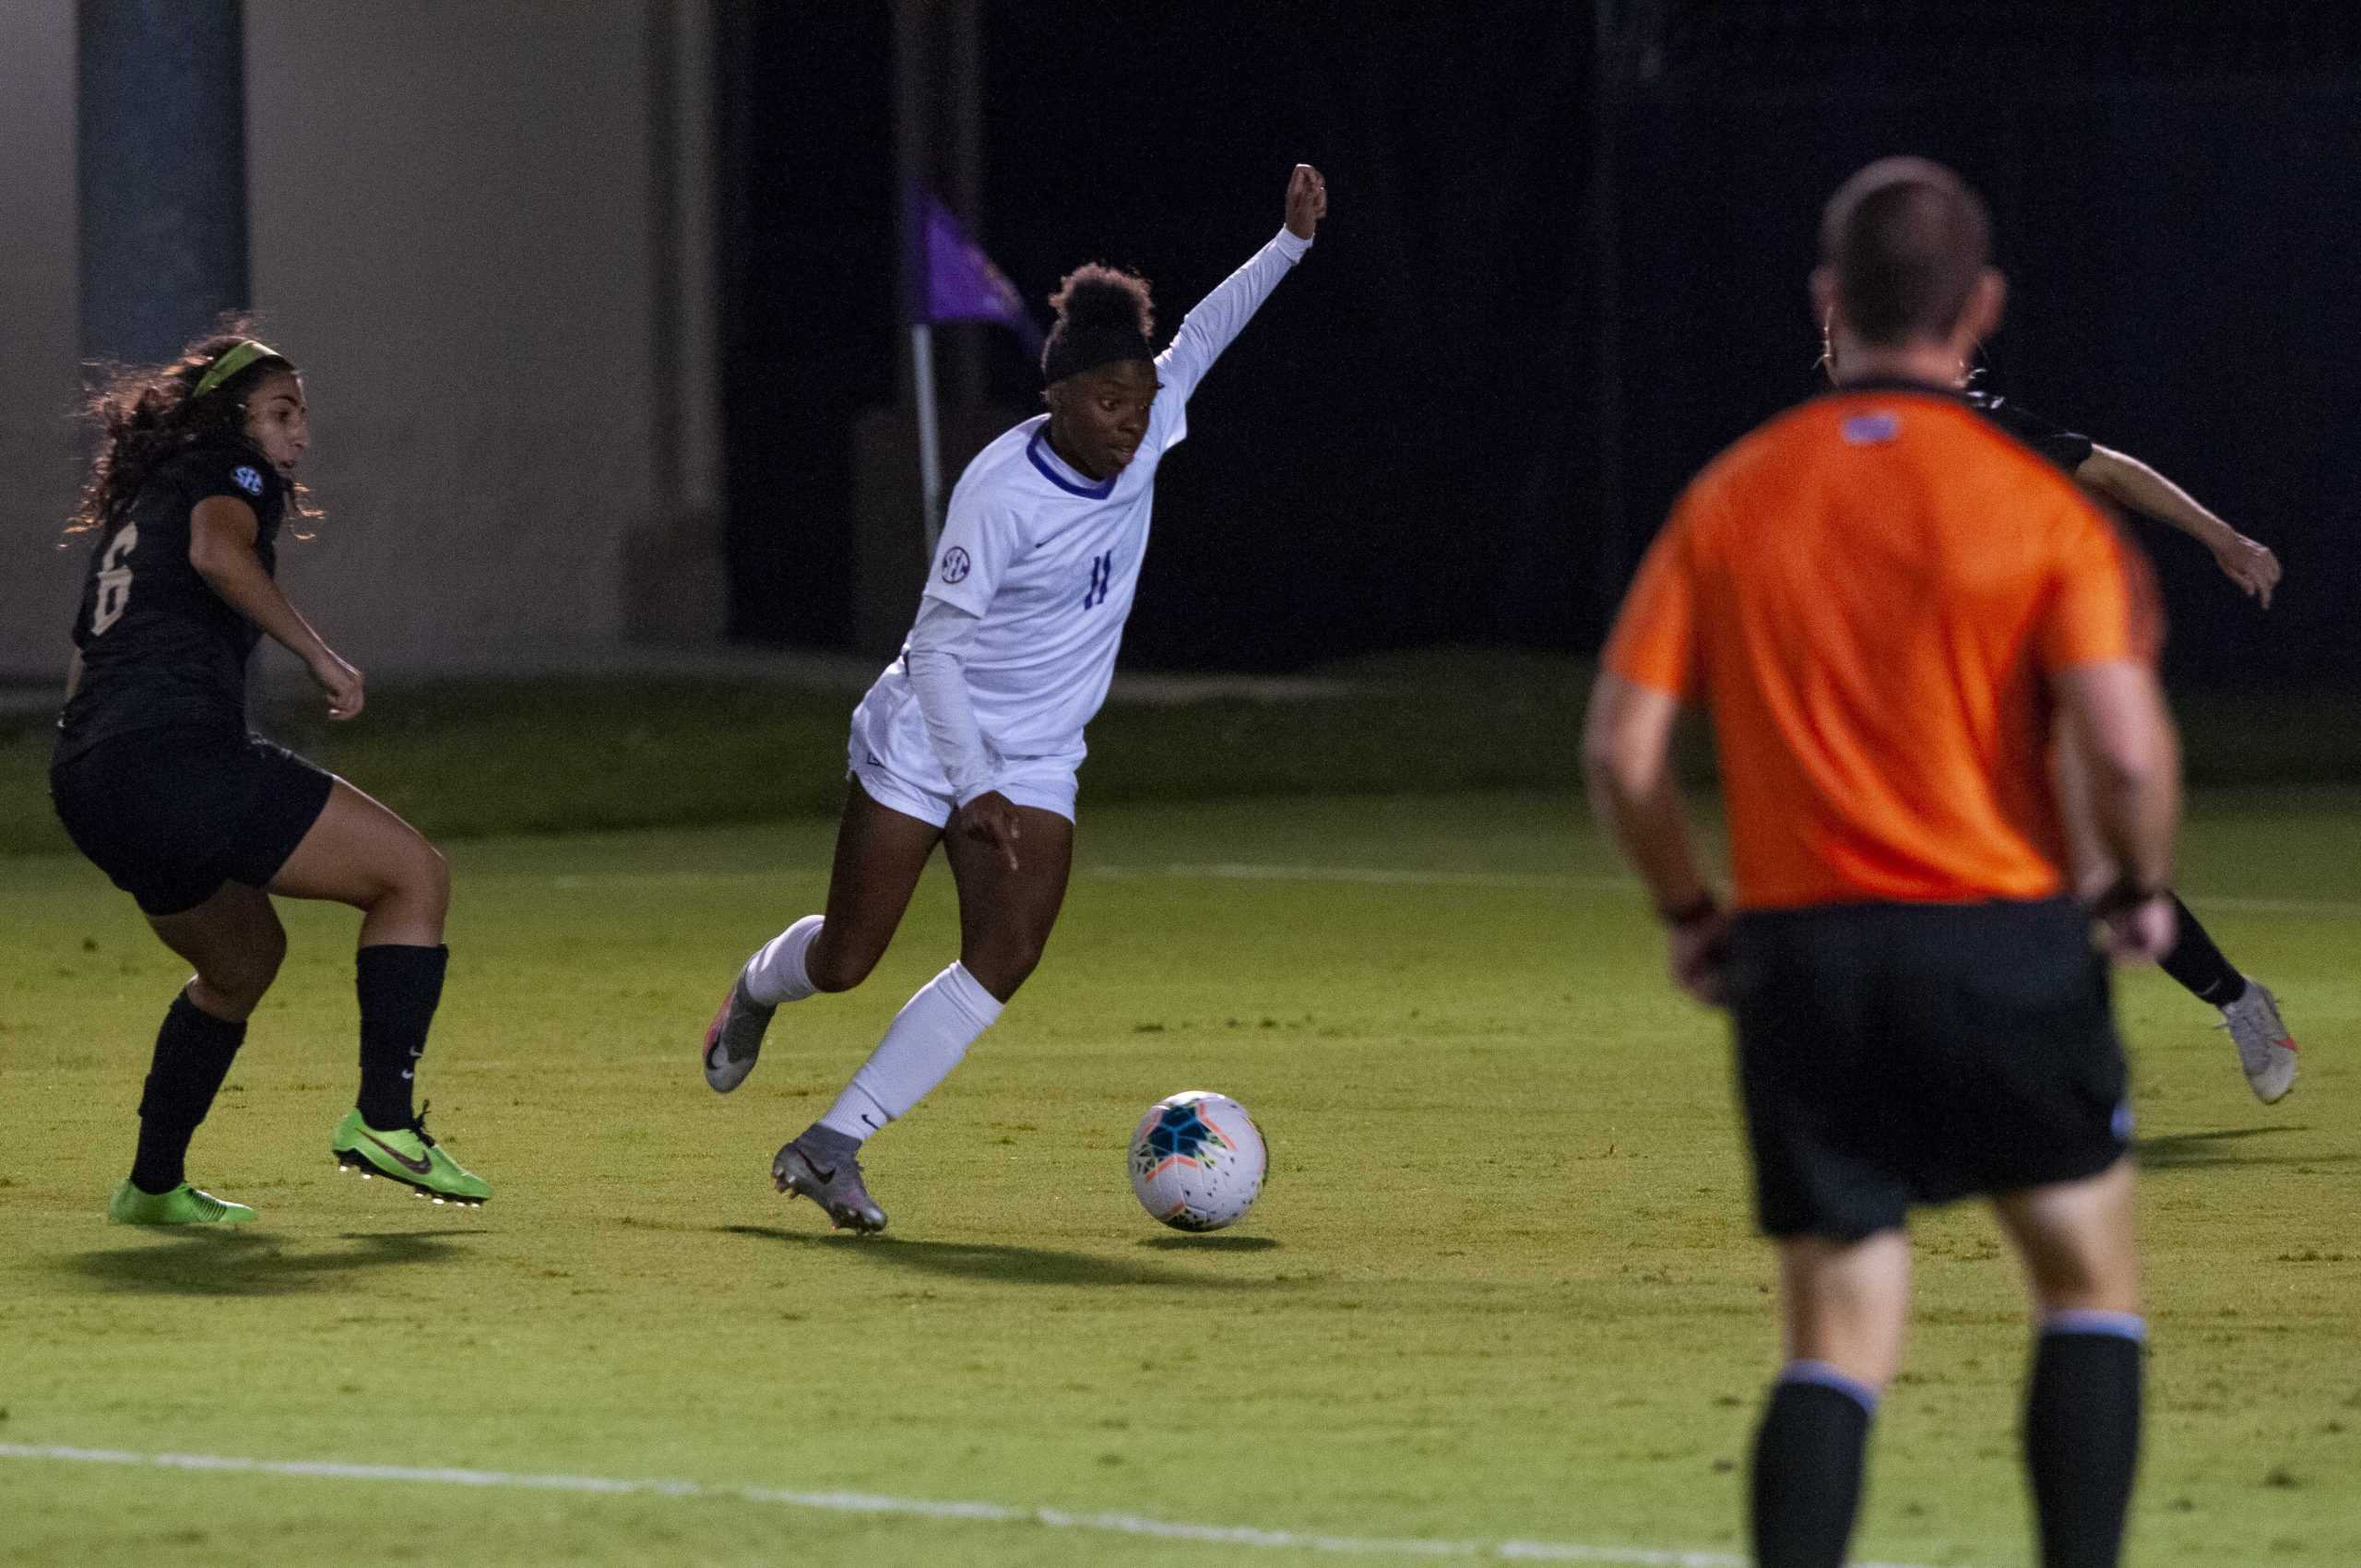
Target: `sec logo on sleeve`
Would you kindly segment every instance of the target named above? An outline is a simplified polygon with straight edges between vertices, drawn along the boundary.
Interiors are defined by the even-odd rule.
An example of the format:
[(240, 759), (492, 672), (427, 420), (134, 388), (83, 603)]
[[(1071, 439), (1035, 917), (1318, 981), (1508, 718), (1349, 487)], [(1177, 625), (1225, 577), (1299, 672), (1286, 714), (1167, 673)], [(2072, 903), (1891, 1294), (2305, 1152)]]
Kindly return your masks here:
[(972, 564), (969, 556), (964, 548), (955, 546), (945, 552), (942, 561), (941, 573), (943, 581), (949, 584), (958, 584), (969, 575)]

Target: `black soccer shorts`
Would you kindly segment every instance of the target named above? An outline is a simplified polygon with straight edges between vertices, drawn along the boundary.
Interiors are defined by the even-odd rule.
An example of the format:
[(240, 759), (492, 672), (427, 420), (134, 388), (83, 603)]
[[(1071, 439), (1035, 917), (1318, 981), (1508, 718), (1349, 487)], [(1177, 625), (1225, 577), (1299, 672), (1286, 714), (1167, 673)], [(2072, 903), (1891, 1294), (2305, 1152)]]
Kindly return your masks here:
[(1848, 1241), (1903, 1224), (1908, 1207), (2081, 1180), (2108, 1169), (2130, 1146), (2126, 1061), (2112, 1019), (2106, 960), (2094, 948), (2089, 914), (2075, 899), (1947, 905), (1869, 904), (1741, 913), (1731, 932), (1730, 978), (1740, 1091), (1756, 1175), (1758, 1222), (1770, 1237), (1809, 1235)]
[(330, 774), (259, 736), (161, 729), (120, 734), (52, 768), (51, 791), (56, 813), (76, 846), (150, 916), (177, 914), (201, 904), (229, 881), (264, 887), (278, 873), (324, 810), (335, 781)]

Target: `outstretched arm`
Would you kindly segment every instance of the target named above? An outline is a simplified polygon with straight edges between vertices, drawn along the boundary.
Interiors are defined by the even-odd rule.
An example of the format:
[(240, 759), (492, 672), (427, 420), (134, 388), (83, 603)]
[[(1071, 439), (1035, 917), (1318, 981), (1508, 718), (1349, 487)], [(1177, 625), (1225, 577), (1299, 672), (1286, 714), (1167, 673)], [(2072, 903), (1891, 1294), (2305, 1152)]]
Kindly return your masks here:
[(1287, 191), (1285, 228), (1249, 260), (1201, 301), (1186, 316), (1173, 341), (1157, 362), (1161, 388), (1184, 402), (1207, 369), (1235, 338), (1288, 270), (1308, 251), (1326, 208), (1324, 180), (1311, 165), (1299, 164), (1293, 169)]
[(2090, 457), (2074, 471), (2077, 481), (2132, 509), (2176, 528), (2208, 548), (2225, 575), (2267, 609), (2283, 571), (2272, 551), (2247, 537), (2199, 504), (2182, 489), (2142, 461), (2124, 453), (2094, 445)]

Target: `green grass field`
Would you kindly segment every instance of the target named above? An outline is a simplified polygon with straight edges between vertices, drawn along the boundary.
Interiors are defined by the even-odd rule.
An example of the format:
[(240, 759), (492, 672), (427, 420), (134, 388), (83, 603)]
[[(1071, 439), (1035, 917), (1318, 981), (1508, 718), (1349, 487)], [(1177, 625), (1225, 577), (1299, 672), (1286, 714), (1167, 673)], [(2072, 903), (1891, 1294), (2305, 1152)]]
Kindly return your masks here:
[[(181, 972), (102, 877), (67, 856), (0, 861), (0, 1121), (9, 1245), (0, 1259), (0, 1562), (1053, 1562), (1330, 1560), (1299, 1538), (1228, 1545), (1121, 1532), (1152, 1521), (1394, 1541), (1376, 1561), (1525, 1541), (1538, 1560), (1713, 1564), (1738, 1551), (1744, 1454), (1774, 1348), (1765, 1253), (1751, 1235), (1720, 1025), (1660, 980), (1656, 940), (1573, 800), (1552, 794), (1469, 794), (1104, 807), (1087, 799), (1074, 893), (1042, 972), (939, 1094), (876, 1144), (869, 1165), (893, 1229), (856, 1241), (767, 1189), (770, 1153), (815, 1112), (955, 940), (946, 876), (932, 871), (898, 943), (867, 988), (784, 1012), (760, 1070), (729, 1099), (704, 1088), (692, 1046), (732, 964), (823, 892), (827, 823), (458, 841), (452, 980), (423, 1077), (436, 1131), (498, 1189), (481, 1212), (450, 1211), (334, 1172), (326, 1142), (352, 1083), (350, 912), (289, 906), (293, 954), (191, 1159), (196, 1179), (264, 1211), (236, 1235), (147, 1234), (106, 1227), (100, 1207), (127, 1162), (148, 1040)], [(2277, 1109), (2254, 1104), (2209, 1013), (2153, 974), (2121, 988), (2139, 1084), (2154, 1354), (2133, 1561), (2153, 1566), (2361, 1562), (2360, 1041), (2361, 854), (2354, 796), (2316, 790), (2201, 801), (2183, 882), (2230, 952), (2273, 981), (2307, 1049), (2299, 1092)], [(1926, 1217), (1910, 1364), (1880, 1421), (1859, 1552), (1867, 1561), (2000, 1568), (2028, 1556), (2012, 1423), (2026, 1332), (2012, 1270), (1979, 1211)], [(1252, 1106), (1275, 1150), (1264, 1201), (1234, 1231), (1190, 1239), (1147, 1221), (1126, 1189), (1121, 1145), (1147, 1102), (1204, 1086)], [(682, 1494), (93, 1463), (31, 1455), (56, 1447), (696, 1484)], [(820, 1507), (773, 1491), (1053, 1510), (1050, 1523)]]

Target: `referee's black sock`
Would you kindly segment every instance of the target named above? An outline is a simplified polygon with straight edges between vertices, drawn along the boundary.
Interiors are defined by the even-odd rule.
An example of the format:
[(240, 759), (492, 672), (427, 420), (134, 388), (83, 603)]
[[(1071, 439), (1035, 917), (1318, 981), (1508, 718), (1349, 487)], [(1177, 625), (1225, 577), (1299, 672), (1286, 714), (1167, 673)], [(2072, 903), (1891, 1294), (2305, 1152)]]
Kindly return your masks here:
[(246, 1023), (218, 1018), (196, 1007), (184, 990), (171, 1005), (159, 1030), (139, 1107), (141, 1124), (131, 1180), (141, 1191), (155, 1194), (169, 1192), (185, 1181), (185, 1154), (196, 1129), (204, 1120), (246, 1034)]
[(2117, 1568), (2137, 1461), (2140, 1436), (2144, 1324), (2137, 1315), (2100, 1312), (2060, 1312), (2045, 1320), (2035, 1353), (2025, 1419), (2024, 1449), (2038, 1518), (2043, 1568)]
[(2201, 1001), (2218, 1008), (2228, 1005), (2244, 994), (2248, 981), (2229, 962), (2191, 911), (2176, 895), (2177, 935), (2175, 945), (2161, 958), (2161, 966), (2169, 976)]
[(1860, 1498), (1866, 1442), (1877, 1398), (1873, 1392), (1822, 1362), (1791, 1362), (1777, 1382), (1757, 1434), (1751, 1484), (1751, 1521), (1755, 1560), (1760, 1568), (1842, 1568)]
[(422, 1052), (439, 1001), (447, 963), (446, 946), (382, 944), (362, 947), (357, 954), (357, 986), (361, 1020), (361, 1086), (356, 1104), (365, 1124), (386, 1130), (409, 1126), (413, 1118), (411, 1096), (414, 1066)]

